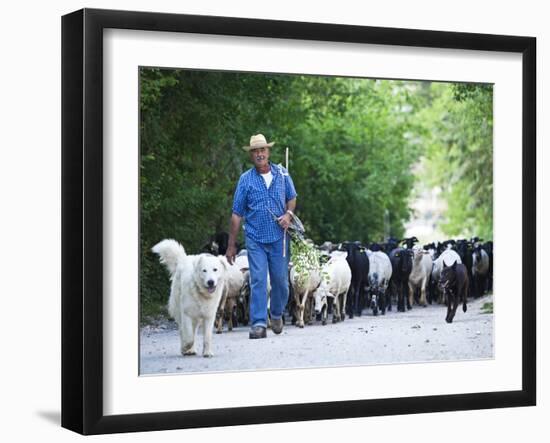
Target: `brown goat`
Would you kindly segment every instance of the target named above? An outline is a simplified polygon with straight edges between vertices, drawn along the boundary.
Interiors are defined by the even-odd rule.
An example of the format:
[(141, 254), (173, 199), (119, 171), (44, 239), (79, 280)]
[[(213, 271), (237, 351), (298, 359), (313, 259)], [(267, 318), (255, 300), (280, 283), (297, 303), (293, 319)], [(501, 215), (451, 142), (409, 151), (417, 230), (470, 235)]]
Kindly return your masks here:
[(469, 281), (467, 269), (465, 264), (455, 262), (450, 266), (445, 266), (441, 272), (440, 285), (441, 290), (447, 301), (447, 311), (446, 322), (451, 323), (456, 313), (459, 302), (462, 301), (463, 305), (463, 311), (466, 312), (467, 308), (467, 297), (469, 289)]

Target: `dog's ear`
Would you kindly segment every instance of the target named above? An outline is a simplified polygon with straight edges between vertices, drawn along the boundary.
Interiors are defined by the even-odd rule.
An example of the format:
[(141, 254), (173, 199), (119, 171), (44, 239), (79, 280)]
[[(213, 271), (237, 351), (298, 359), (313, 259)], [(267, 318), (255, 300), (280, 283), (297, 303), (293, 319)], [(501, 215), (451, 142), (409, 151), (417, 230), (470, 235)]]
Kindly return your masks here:
[(202, 254), (201, 254), (196, 258), (194, 266), (196, 271), (201, 271), (203, 264), (204, 255)]

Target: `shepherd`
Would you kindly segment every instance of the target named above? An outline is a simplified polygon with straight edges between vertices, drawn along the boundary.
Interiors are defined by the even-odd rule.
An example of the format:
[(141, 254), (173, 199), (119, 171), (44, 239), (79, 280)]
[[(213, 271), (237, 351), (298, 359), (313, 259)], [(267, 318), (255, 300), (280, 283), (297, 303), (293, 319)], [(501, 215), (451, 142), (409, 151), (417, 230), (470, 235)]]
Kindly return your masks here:
[(280, 165), (274, 165), (269, 161), (270, 149), (275, 143), (268, 143), (263, 134), (251, 135), (249, 146), (242, 147), (247, 151), (254, 166), (240, 176), (234, 195), (230, 225), (229, 243), (226, 255), (229, 263), (233, 264), (236, 253), (236, 240), (242, 219), (244, 218), (244, 232), (250, 270), (251, 285), (250, 304), (250, 312), (251, 328), (249, 334), (250, 339), (266, 338), (268, 313), (267, 278), (269, 272), (271, 288), (270, 310), (272, 331), (279, 335), (283, 329), (283, 312), (287, 303), (289, 294), (288, 279), (288, 268), (290, 253), (287, 229), (291, 225), (296, 203), (297, 194), (288, 170)]

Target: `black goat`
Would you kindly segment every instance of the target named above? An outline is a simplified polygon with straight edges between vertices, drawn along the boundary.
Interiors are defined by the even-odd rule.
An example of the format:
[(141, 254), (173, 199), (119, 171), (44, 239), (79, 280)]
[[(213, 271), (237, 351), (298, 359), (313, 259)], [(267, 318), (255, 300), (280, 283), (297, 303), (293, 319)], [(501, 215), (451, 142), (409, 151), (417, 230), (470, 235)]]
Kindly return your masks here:
[(348, 291), (347, 297), (346, 310), (351, 319), (354, 315), (361, 316), (366, 293), (366, 288), (368, 285), (369, 261), (364, 248), (357, 242), (343, 242), (338, 249), (347, 251), (346, 259), (350, 267), (352, 274), (351, 284)]
[(203, 246), (202, 251), (210, 253), (214, 255), (225, 255), (228, 247), (229, 234), (226, 232), (218, 232), (210, 237), (209, 242)]
[[(461, 259), (463, 264), (466, 266), (469, 277), (472, 275), (473, 256), (472, 255), (473, 251), (473, 247), (472, 243), (465, 239), (461, 239), (456, 242), (456, 251), (459, 255)], [(472, 286), (470, 284), (469, 289), (468, 296), (471, 296)]]
[(405, 238), (401, 241), (402, 245), (408, 246), (407, 247), (407, 249), (411, 249), (413, 248), (415, 243), (419, 242), (418, 238), (414, 236), (413, 237)]
[[(412, 307), (409, 302), (408, 292), (409, 276), (412, 270), (413, 249), (395, 248), (389, 255), (392, 266), (392, 275), (390, 284), (393, 293), (397, 293), (398, 303), (398, 311), (403, 312), (405, 311), (405, 301), (406, 299), (407, 309), (411, 309)], [(391, 310), (391, 297), (390, 299), (388, 310)]]
[(486, 241), (482, 246), (482, 247), (487, 253), (489, 257), (489, 267), (487, 279), (487, 290), (492, 292), (493, 288), (493, 241)]

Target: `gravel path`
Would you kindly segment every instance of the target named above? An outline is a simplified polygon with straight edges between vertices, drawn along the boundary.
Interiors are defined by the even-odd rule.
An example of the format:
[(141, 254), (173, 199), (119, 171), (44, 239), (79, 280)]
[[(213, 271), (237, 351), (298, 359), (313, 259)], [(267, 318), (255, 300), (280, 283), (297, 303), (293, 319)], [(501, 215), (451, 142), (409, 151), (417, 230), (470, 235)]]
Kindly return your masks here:
[[(463, 313), (460, 305), (452, 325), (445, 322), (446, 306), (432, 305), (425, 308), (416, 305), (411, 311), (403, 313), (387, 312), (385, 316), (373, 316), (370, 310), (360, 318), (346, 319), (343, 323), (333, 324), (322, 326), (319, 322), (301, 329), (287, 323), (281, 335), (277, 336), (269, 330), (267, 339), (253, 340), (248, 339), (248, 327), (239, 327), (231, 331), (213, 335), (213, 358), (198, 356), (182, 357), (179, 353), (179, 335), (174, 322), (142, 328), (140, 332), (140, 374), (235, 371), (248, 370), (363, 365), (433, 361), (483, 359), (493, 358), (493, 314), (482, 313), (482, 306), (494, 298), (491, 294), (468, 302), (468, 312)], [(202, 335), (201, 331), (197, 348), (202, 351)]]

